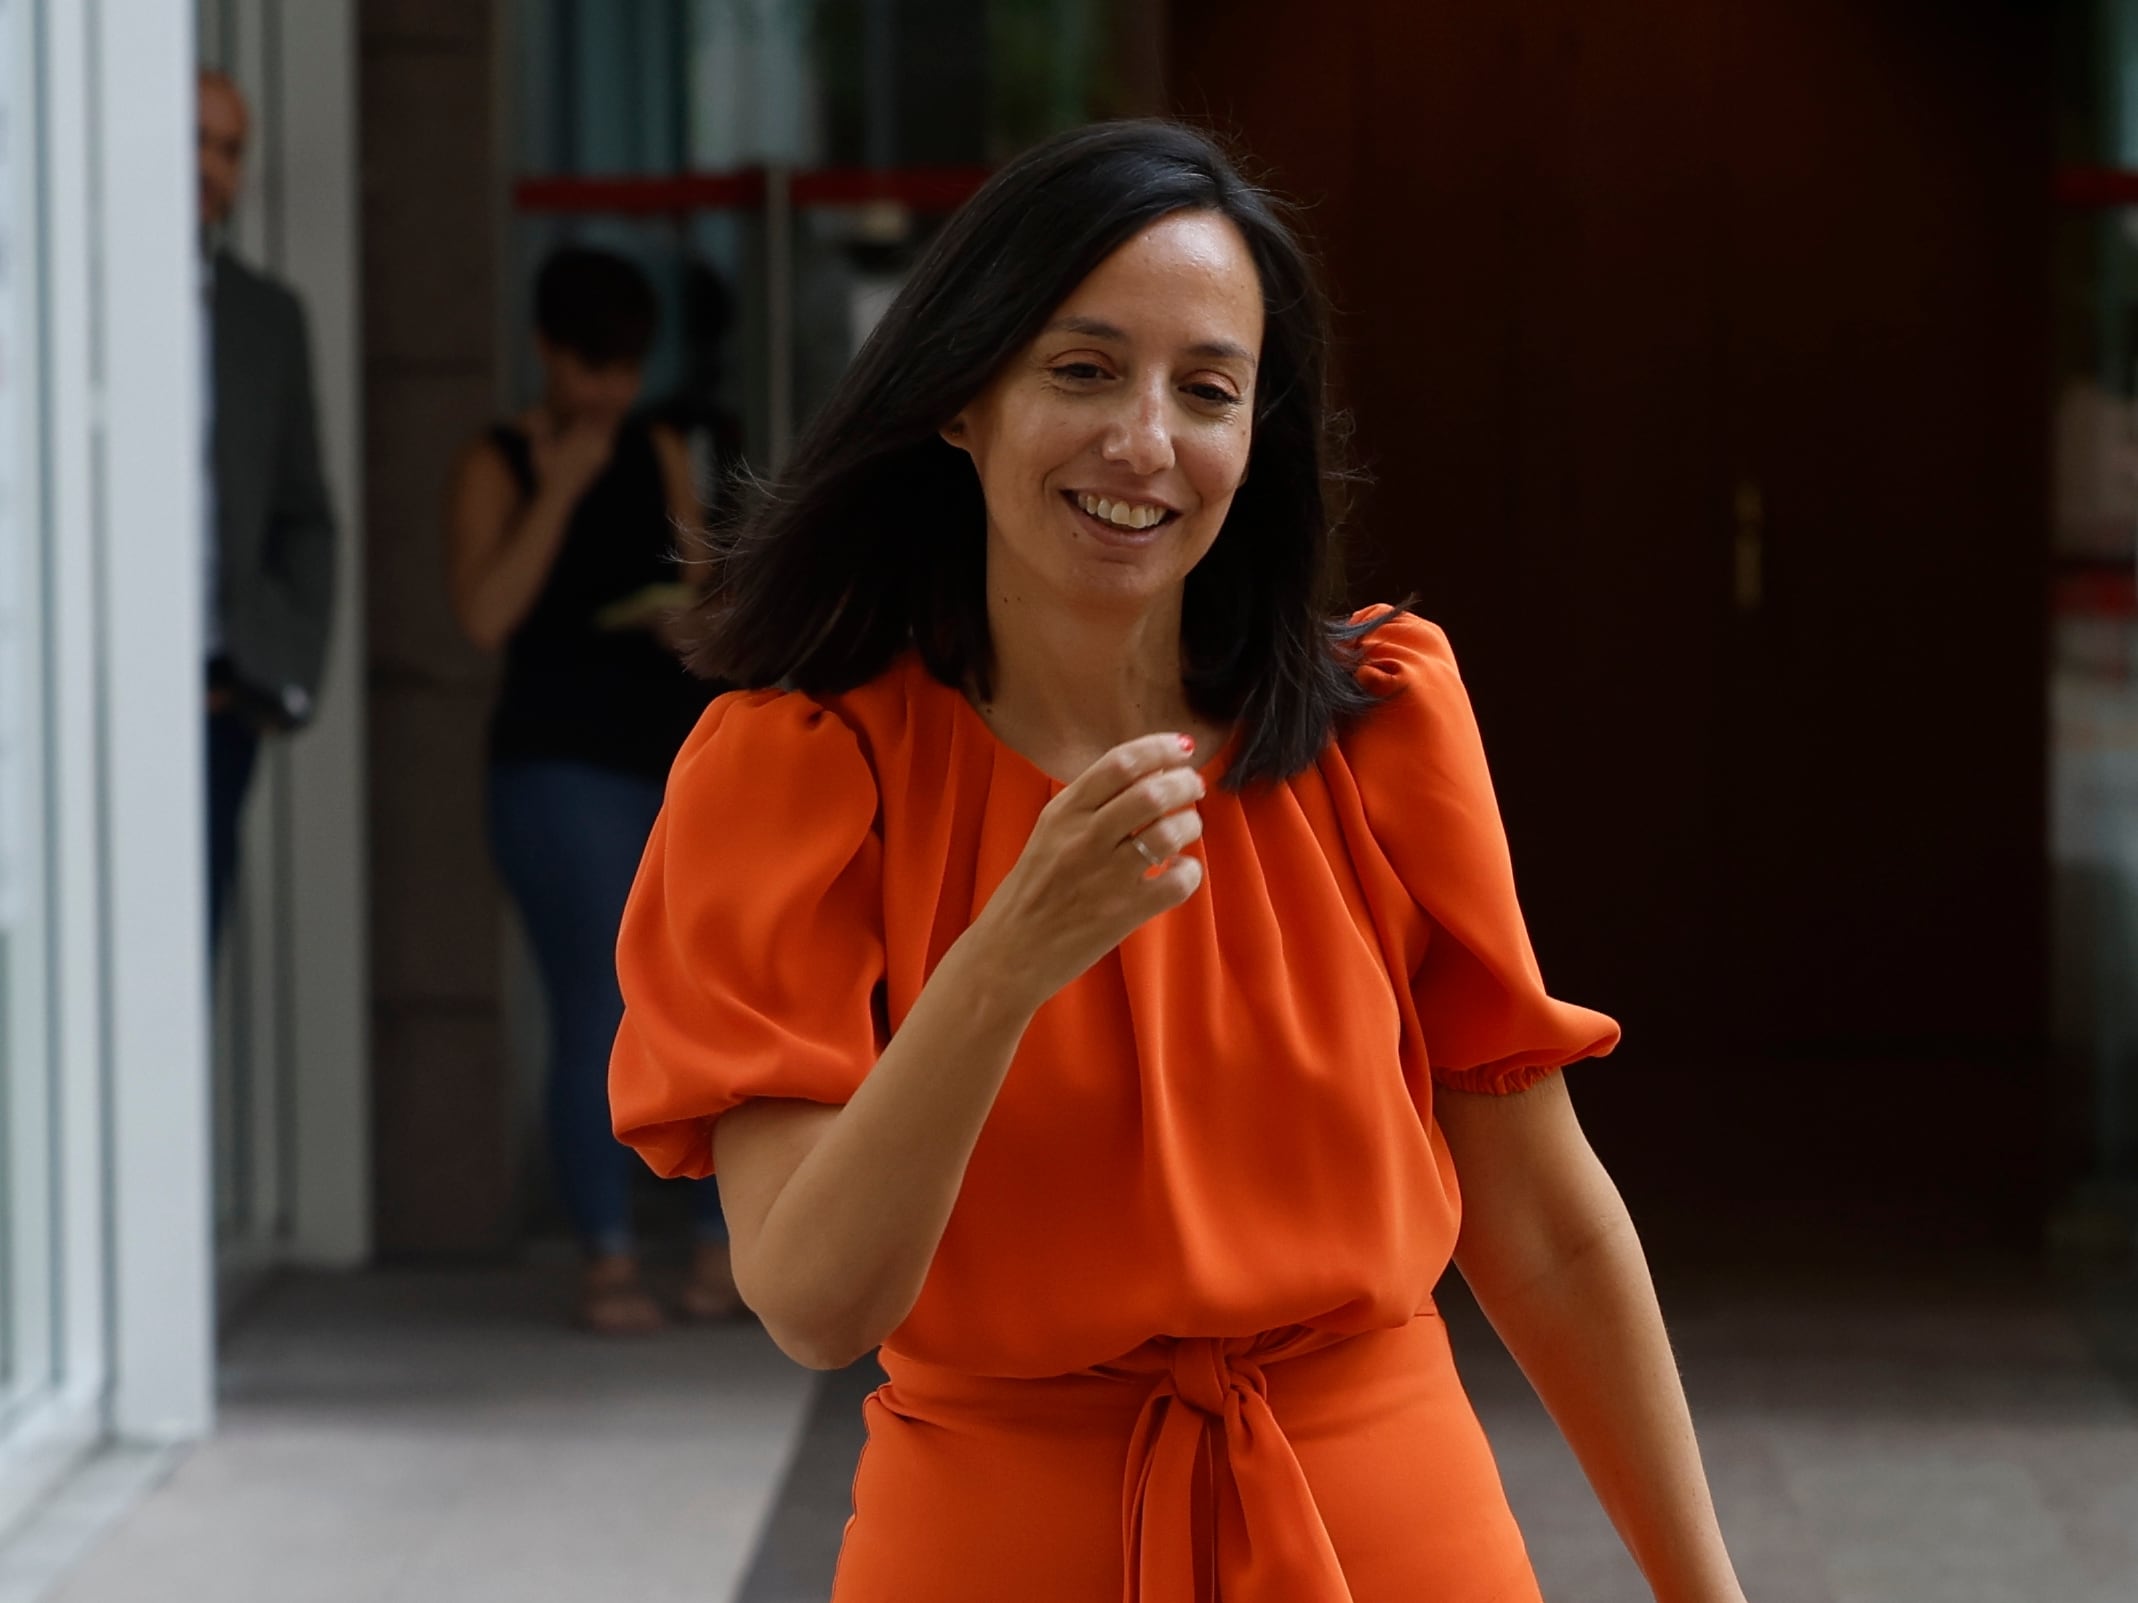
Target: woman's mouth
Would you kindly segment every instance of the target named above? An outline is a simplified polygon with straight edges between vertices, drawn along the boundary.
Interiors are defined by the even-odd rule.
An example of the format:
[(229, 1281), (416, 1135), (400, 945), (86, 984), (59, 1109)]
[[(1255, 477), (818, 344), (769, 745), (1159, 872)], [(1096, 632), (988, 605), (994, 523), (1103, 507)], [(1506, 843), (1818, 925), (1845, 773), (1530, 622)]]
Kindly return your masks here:
[(1065, 491), (1063, 497), (1077, 514), (1081, 522), (1101, 539), (1111, 544), (1138, 545), (1149, 543), (1160, 530), (1179, 516), (1178, 512), (1157, 503), (1111, 498), (1083, 492)]

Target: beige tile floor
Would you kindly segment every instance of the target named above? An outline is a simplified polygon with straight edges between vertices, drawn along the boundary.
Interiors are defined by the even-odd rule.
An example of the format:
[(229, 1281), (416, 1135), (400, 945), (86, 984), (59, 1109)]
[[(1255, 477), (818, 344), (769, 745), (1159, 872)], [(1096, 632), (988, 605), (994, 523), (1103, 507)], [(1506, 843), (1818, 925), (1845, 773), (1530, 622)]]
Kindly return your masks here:
[[(616, 1346), (556, 1329), (551, 1272), (303, 1278), (278, 1287), (230, 1344), (223, 1426), (98, 1542), (51, 1597), (57, 1603), (668, 1603), (726, 1603), (784, 1477), (836, 1485), (845, 1463), (788, 1465), (808, 1403), (808, 1383), (746, 1326)], [(2138, 1297), (2125, 1286), (2059, 1287), (2012, 1266), (1949, 1262), (1934, 1271), (1665, 1280), (1665, 1296), (1726, 1526), (1755, 1603), (2138, 1603)], [(1469, 1380), (1552, 1603), (1644, 1603), (1647, 1596), (1555, 1432), (1459, 1291), (1445, 1299)], [(839, 1522), (836, 1513), (775, 1522), (779, 1587), (751, 1586), (747, 1603), (819, 1599)], [(812, 1430), (813, 1454), (851, 1455), (850, 1432)]]
[[(2138, 1391), (2111, 1361), (2110, 1343), (2138, 1328), (2138, 1300), (2118, 1288), (2057, 1287), (2016, 1268), (1950, 1263), (1936, 1272), (1839, 1280), (1808, 1273), (1758, 1284), (1664, 1284), (1663, 1293), (1723, 1523), (1753, 1603), (2138, 1603)], [(1557, 1603), (1647, 1603), (1648, 1596), (1548, 1420), (1475, 1311), (1448, 1297), (1463, 1370), (1492, 1438), (1547, 1595)]]
[(55, 1603), (720, 1603), (753, 1546), (808, 1399), (808, 1381), (749, 1324), (683, 1331), (640, 1342), (604, 1342), (561, 1327), (556, 1316), (565, 1288), (555, 1270), (292, 1279), (270, 1291), (229, 1343), (221, 1425), (50, 1594)]

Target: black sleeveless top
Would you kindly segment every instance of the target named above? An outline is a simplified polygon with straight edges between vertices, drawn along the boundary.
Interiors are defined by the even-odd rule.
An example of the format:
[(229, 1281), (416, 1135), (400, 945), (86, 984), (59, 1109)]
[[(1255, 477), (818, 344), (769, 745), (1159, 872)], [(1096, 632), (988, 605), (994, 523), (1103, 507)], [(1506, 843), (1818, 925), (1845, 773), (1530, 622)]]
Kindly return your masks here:
[[(534, 605), (507, 642), (502, 686), (490, 725), (491, 760), (569, 760), (664, 780), (677, 750), (718, 687), (691, 676), (653, 633), (643, 629), (603, 629), (594, 620), (603, 609), (650, 586), (682, 579), (674, 557), (680, 536), (671, 521), (660, 461), (650, 428), (634, 419), (619, 430), (608, 465), (575, 506), (552, 569)], [(489, 435), (526, 497), (535, 492), (530, 440), (522, 429), (500, 424)]]

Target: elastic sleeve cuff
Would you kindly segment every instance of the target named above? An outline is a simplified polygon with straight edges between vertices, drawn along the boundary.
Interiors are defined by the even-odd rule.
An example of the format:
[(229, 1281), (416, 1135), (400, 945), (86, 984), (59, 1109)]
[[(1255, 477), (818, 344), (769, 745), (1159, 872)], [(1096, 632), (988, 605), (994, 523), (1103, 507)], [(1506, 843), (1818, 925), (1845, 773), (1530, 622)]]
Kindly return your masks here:
[(1504, 1096), (1524, 1091), (1562, 1070), (1566, 1065), (1554, 1063), (1538, 1063), (1506, 1067), (1489, 1066), (1463, 1070), (1433, 1070), (1432, 1077), (1436, 1086), (1465, 1093)]

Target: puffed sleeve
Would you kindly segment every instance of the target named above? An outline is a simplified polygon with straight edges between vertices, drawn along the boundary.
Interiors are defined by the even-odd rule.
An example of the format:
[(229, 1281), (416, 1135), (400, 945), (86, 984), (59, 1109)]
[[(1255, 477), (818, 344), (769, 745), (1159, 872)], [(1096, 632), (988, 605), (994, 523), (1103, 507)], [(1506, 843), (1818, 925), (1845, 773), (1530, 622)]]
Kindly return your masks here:
[(1562, 1065), (1612, 1050), (1620, 1036), (1616, 1022), (1599, 1013), (1552, 998), (1545, 990), (1516, 896), (1511, 862), (1477, 724), (1447, 639), (1439, 627), (1408, 613), (1395, 616), (1362, 642), (1361, 683), (1385, 699), (1348, 731), (1343, 743), (1375, 841), (1431, 925), (1425, 949), (1412, 974), (1412, 990), (1435, 1082), (1458, 1089), (1504, 1094), (1525, 1088)]
[(800, 693), (736, 692), (714, 701), (679, 754), (621, 924), (616, 965), (626, 1008), (611, 1059), (610, 1092), (615, 1133), (661, 1175), (702, 1177), (712, 1170), (711, 1133), (715, 1119), (748, 1097), (777, 1097), (843, 1105), (883, 1050), (876, 991), (884, 973), (880, 844), (875, 779), (851, 729)]

